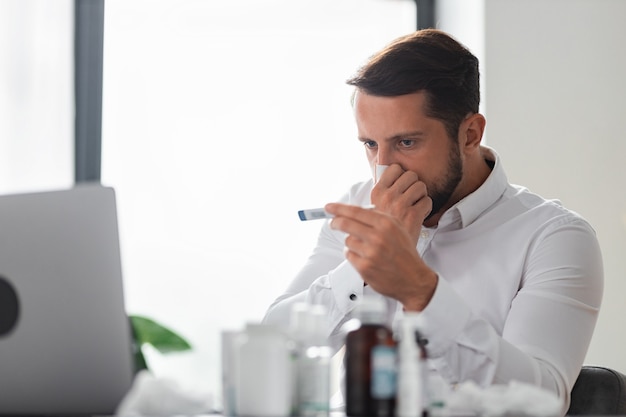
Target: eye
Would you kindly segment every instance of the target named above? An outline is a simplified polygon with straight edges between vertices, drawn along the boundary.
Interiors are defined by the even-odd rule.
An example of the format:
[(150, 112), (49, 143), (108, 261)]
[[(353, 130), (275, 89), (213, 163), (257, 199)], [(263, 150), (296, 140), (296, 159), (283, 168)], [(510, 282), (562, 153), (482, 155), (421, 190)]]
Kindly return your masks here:
[(369, 149), (371, 149), (376, 148), (377, 144), (375, 141), (369, 140), (365, 140), (367, 141), (363, 141), (364, 146)]
[(399, 141), (400, 146), (406, 148), (412, 147), (415, 143), (415, 140), (409, 139), (403, 139)]

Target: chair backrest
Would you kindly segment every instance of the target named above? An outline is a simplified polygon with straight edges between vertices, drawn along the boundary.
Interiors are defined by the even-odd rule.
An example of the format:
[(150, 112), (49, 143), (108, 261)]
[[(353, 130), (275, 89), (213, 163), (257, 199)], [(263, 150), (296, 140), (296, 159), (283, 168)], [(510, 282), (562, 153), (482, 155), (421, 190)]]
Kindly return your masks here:
[(609, 368), (598, 366), (583, 366), (571, 393), (571, 403), (567, 415), (626, 415), (626, 376), (619, 372)]

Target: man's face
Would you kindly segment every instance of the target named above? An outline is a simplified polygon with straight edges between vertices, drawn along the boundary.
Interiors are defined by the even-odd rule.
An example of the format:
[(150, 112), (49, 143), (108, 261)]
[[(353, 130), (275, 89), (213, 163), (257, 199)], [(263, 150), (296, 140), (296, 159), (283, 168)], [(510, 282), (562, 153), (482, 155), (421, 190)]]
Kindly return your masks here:
[(426, 95), (422, 92), (392, 97), (383, 97), (368, 95), (358, 91), (355, 97), (354, 108), (359, 140), (363, 142), (370, 165), (374, 173), (375, 165), (385, 165), (398, 164), (405, 170), (415, 172), (420, 180), (426, 184), (429, 195), (433, 201), (431, 216), (447, 208), (455, 202), (452, 197), (463, 176), (463, 165), (458, 143), (450, 139), (442, 122), (426, 116), (423, 111)]

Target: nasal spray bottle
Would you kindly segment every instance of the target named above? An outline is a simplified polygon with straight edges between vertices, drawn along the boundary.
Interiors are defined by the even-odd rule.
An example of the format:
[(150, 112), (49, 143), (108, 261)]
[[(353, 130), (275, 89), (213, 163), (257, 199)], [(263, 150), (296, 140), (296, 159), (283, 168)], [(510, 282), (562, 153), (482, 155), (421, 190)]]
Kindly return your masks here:
[(386, 305), (382, 298), (364, 297), (356, 307), (357, 315), (360, 321), (360, 326), (349, 332), (346, 337), (345, 351), (346, 415), (352, 417), (393, 417), (395, 413), (396, 387), (396, 350), (392, 332), (385, 324)]
[(426, 353), (424, 348), (419, 342), (419, 333), (417, 332), (418, 322), (422, 317), (417, 313), (411, 313), (405, 312), (404, 318), (400, 321), (398, 355), (398, 373), (397, 377), (398, 385), (396, 403), (396, 417), (426, 417), (428, 413), (427, 386), (426, 363), (425, 365)]

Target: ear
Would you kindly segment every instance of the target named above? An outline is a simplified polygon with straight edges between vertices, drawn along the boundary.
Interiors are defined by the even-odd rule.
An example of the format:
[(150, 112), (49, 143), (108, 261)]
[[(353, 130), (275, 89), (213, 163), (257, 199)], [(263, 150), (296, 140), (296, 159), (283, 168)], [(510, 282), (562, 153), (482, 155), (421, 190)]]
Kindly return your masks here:
[(468, 149), (468, 150), (478, 148), (481, 142), (486, 124), (486, 120), (484, 116), (478, 112), (467, 117), (461, 124), (461, 137), (462, 139), (461, 146)]

